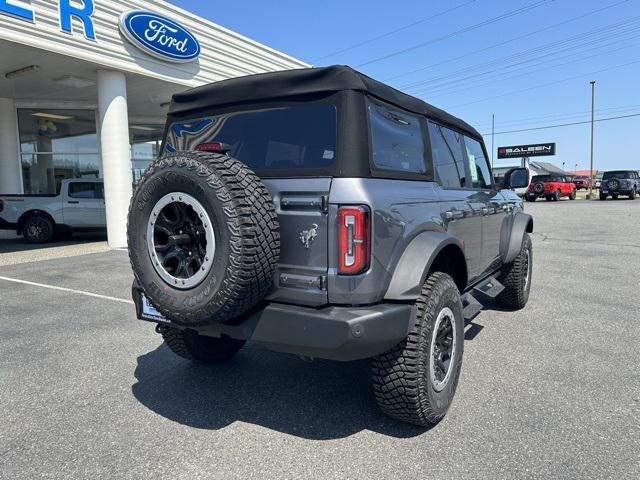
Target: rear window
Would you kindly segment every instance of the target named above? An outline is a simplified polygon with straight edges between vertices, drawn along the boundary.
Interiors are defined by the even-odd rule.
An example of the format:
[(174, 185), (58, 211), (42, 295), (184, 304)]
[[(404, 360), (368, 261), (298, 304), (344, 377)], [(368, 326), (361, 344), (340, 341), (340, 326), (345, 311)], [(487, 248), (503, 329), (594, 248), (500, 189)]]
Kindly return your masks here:
[(336, 106), (328, 104), (308, 104), (296, 106), (246, 111), (229, 113), (181, 122), (172, 123), (165, 144), (165, 153), (181, 150), (196, 150), (197, 146), (203, 143), (217, 142), (226, 143), (231, 147), (230, 154), (255, 170), (270, 170), (308, 168), (327, 168), (335, 162), (337, 129)]
[(631, 178), (634, 176), (632, 171), (618, 171), (616, 172), (605, 172), (603, 176), (604, 180), (616, 178), (616, 179), (620, 179)]
[(551, 182), (556, 181), (554, 176), (549, 175), (537, 175), (532, 177), (532, 182)]

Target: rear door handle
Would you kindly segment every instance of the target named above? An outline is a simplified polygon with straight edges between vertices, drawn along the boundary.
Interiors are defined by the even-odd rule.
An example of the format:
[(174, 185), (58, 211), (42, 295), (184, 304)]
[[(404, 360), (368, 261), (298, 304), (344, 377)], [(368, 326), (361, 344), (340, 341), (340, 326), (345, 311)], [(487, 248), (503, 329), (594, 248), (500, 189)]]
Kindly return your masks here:
[(68, 201), (69, 204), (78, 204), (81, 202), (77, 201)]

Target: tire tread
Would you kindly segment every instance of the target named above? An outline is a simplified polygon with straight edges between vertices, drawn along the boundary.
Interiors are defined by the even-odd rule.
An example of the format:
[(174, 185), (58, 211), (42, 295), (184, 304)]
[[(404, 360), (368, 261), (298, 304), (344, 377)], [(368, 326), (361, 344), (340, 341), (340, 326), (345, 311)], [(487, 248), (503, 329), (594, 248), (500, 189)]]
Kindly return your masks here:
[[(524, 267), (523, 262), (525, 249), (531, 249), (531, 240), (529, 234), (524, 233), (521, 249), (518, 255), (514, 261), (502, 267), (501, 276), (501, 282), (505, 288), (496, 298), (497, 303), (503, 307), (516, 310), (524, 308), (528, 300), (528, 296), (523, 289), (523, 283)], [(530, 262), (533, 262), (533, 256), (530, 250)], [(529, 282), (532, 282), (530, 277)]]
[[(372, 377), (374, 396), (379, 406), (384, 413), (394, 418), (405, 422), (422, 426), (433, 425), (441, 420), (447, 412), (437, 413), (430, 403), (425, 389), (428, 388), (428, 363), (429, 341), (431, 334), (431, 323), (424, 318), (436, 311), (438, 302), (445, 291), (453, 288), (457, 293), (457, 286), (450, 276), (441, 272), (434, 272), (428, 277), (416, 302), (416, 322), (404, 340), (390, 350), (372, 359)], [(457, 365), (457, 371), (453, 373), (451, 381), (457, 383), (462, 362), (462, 355)]]

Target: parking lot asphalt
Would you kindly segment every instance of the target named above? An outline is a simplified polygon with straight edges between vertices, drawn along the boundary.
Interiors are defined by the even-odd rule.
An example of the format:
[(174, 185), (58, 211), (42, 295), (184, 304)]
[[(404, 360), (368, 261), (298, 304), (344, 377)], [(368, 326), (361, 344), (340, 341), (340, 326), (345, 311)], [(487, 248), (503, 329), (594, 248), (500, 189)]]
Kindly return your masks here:
[(20, 236), (16, 236), (14, 232), (0, 231), (0, 267), (57, 258), (63, 258), (110, 250), (106, 241), (106, 233), (76, 233), (68, 238), (58, 240), (45, 244), (31, 244)]
[[(326, 361), (304, 362), (295, 357), (271, 352), (258, 345), (248, 345), (233, 361), (213, 367), (195, 366), (171, 354), (151, 325), (134, 319), (133, 305), (127, 303), (132, 276), (125, 251), (112, 251), (0, 267), (0, 276), (69, 289), (58, 290), (0, 279), (0, 402), (3, 414), (0, 430), (0, 478), (160, 478), (183, 479), (208, 478), (417, 478), (461, 479), (470, 478), (640, 478), (640, 295), (640, 201), (562, 202), (526, 204), (526, 210), (534, 215), (534, 281), (528, 306), (518, 313), (485, 310), (468, 329), (461, 377), (456, 398), (445, 420), (430, 430), (407, 426), (386, 418), (376, 409), (370, 388), (367, 361), (343, 364)], [(87, 296), (74, 290), (103, 296)]]

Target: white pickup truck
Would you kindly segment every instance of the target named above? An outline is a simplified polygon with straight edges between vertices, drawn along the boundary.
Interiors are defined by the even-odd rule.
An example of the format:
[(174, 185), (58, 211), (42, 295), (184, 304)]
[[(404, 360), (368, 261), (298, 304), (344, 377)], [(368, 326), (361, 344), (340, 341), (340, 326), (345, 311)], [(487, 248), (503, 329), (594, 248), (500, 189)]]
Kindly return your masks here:
[(61, 181), (60, 192), (56, 195), (0, 195), (0, 230), (15, 230), (17, 234), (22, 234), (27, 241), (33, 243), (44, 243), (50, 241), (57, 234), (69, 234), (75, 231), (83, 231), (104, 230), (106, 226), (104, 191), (103, 181), (99, 179), (70, 179)]

